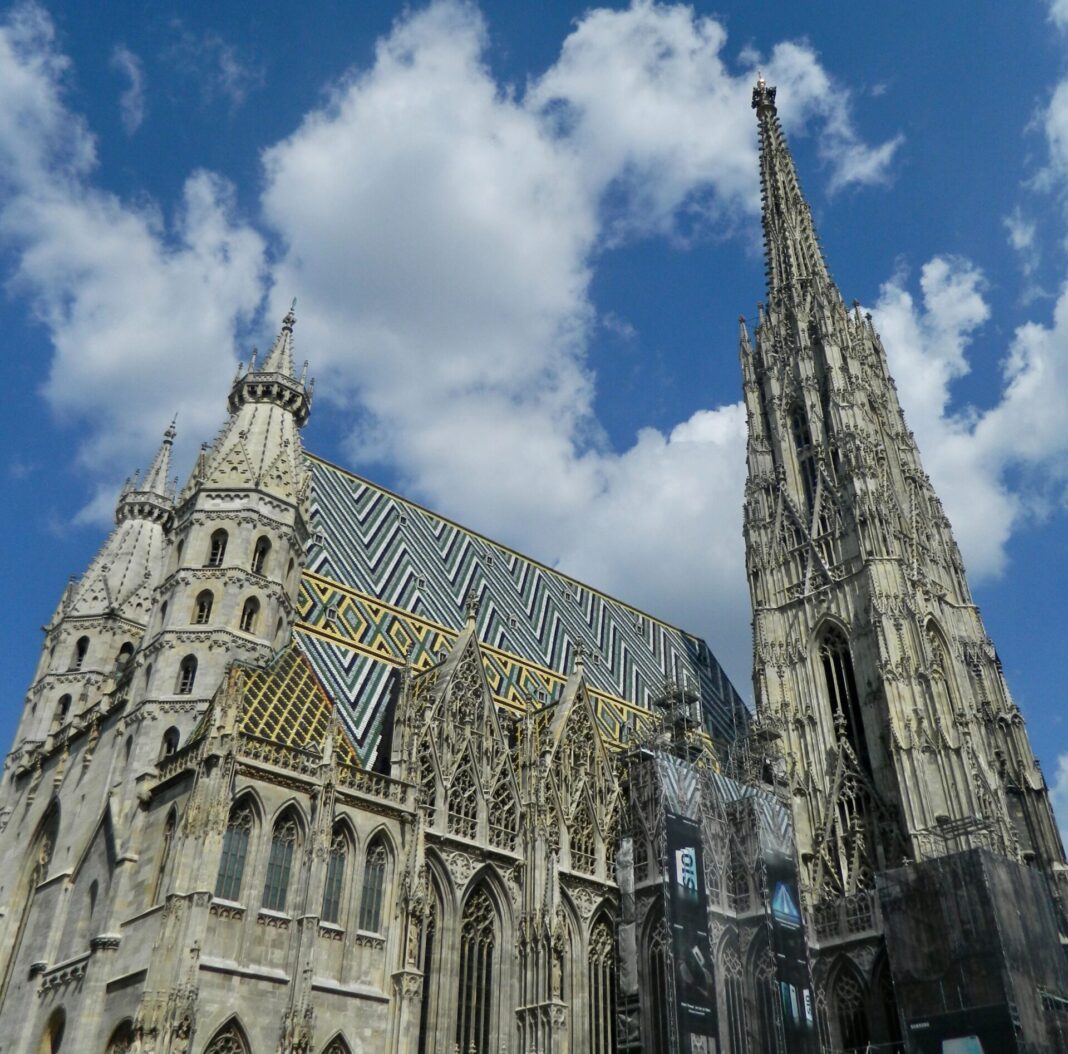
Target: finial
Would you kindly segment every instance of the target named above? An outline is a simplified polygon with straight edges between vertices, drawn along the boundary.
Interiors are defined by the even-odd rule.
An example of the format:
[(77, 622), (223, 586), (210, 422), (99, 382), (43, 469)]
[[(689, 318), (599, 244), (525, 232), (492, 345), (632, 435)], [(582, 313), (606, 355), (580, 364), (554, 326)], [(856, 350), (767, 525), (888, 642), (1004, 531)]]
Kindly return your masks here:
[(573, 666), (574, 672), (579, 673), (584, 671), (587, 652), (585, 641), (579, 640), (574, 644)]
[(476, 621), (480, 605), (480, 600), (476, 590), (472, 588), (465, 597), (464, 603), (467, 622), (473, 625)]
[(168, 444), (172, 444), (176, 436), (176, 426), (178, 414), (177, 411), (174, 415), (170, 424), (164, 433), (163, 441)]
[(758, 116), (768, 112), (775, 114), (775, 105), (776, 87), (768, 87), (761, 71), (758, 71), (758, 77), (752, 95), (752, 107), (758, 111)]
[(297, 302), (296, 296), (294, 297), (291, 303), (289, 310), (283, 319), (282, 328), (291, 331), (296, 321), (295, 310)]
[(258, 346), (253, 346), (249, 368), (249, 372), (255, 372), (258, 356)]
[(756, 85), (757, 89), (762, 91), (766, 88), (766, 83), (762, 71), (758, 69), (757, 80)]

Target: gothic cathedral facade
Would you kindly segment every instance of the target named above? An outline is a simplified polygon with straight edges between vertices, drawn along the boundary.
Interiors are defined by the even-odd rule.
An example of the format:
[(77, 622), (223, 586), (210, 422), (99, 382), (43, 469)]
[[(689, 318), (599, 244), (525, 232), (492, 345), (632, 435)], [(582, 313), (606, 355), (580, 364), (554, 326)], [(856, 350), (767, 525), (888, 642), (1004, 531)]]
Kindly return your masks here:
[[(130, 480), (118, 498), (115, 527), (86, 572), (68, 586), (51, 618), (0, 786), (0, 1054), (614, 1054), (617, 1050), (684, 1054), (928, 1049), (922, 1037), (961, 1028), (947, 1006), (929, 1004), (917, 978), (958, 974), (958, 994), (1032, 1050), (1059, 1050), (1068, 986), (1060, 945), (1066, 916), (1065, 859), (1043, 779), (971, 595), (952, 533), (907, 429), (871, 318), (846, 309), (828, 273), (775, 111), (775, 89), (757, 84), (768, 289), (752, 344), (743, 322), (740, 351), (749, 434), (744, 530), (754, 617), (754, 718), (703, 641), (314, 456), (301, 445), (314, 388), (295, 366), (292, 310), (266, 358), (237, 372), (225, 423), (179, 492), (169, 473), (173, 426), (146, 472)], [(960, 890), (961, 875), (988, 891), (1008, 884), (1031, 909), (990, 960), (942, 963), (921, 934), (950, 906), (975, 902), (961, 941), (987, 948), (1004, 905)]]

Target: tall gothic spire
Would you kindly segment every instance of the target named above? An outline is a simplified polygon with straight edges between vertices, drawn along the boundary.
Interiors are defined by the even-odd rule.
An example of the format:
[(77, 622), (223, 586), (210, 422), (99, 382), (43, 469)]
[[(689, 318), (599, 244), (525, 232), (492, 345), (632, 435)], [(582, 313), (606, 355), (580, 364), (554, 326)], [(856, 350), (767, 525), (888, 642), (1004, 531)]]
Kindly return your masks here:
[(752, 93), (752, 106), (757, 112), (759, 124), (762, 204), (769, 300), (773, 303), (782, 297), (804, 293), (807, 288), (833, 286), (813, 224), (810, 209), (802, 193), (793, 161), (780, 124), (775, 103), (776, 89), (768, 86), (761, 75)]

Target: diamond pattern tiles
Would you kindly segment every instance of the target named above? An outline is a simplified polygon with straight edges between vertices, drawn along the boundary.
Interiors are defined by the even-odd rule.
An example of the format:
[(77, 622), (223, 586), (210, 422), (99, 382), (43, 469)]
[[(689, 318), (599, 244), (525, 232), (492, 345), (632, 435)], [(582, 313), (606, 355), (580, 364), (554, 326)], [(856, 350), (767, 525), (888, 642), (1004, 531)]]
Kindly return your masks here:
[(441, 659), (464, 621), (464, 599), (473, 589), (480, 598), (477, 634), (486, 654), (490, 685), (500, 705), (520, 710), (526, 701), (545, 702), (562, 686), (571, 667), (576, 641), (585, 645), (587, 678), (605, 736), (614, 741), (647, 710), (669, 677), (699, 690), (706, 727), (716, 738), (732, 739), (749, 720), (744, 704), (704, 642), (325, 462), (308, 457), (313, 476), (312, 533), (299, 601), (298, 640), (329, 693), (342, 704), (343, 716), (365, 764), (372, 764), (385, 726), (389, 700), (407, 652), (414, 669), (424, 669)]

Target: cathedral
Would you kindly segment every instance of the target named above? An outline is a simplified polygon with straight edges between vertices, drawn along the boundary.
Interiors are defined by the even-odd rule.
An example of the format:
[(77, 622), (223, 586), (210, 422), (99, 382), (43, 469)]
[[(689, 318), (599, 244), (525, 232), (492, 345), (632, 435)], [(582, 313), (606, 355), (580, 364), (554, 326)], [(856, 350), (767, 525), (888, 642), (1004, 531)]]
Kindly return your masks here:
[(972, 596), (950, 525), (920, 461), (870, 316), (846, 305), (829, 274), (776, 112), (774, 87), (755, 85), (768, 289), (753, 334), (741, 320), (740, 361), (749, 435), (743, 530), (753, 615), (755, 715), (747, 708), (704, 641), (305, 451), (313, 388), (294, 363), (294, 312), (288, 313), (267, 356), (240, 369), (228, 395), (228, 418), (179, 491), (171, 479), (172, 426), (149, 467), (122, 488), (110, 537), (52, 614), (0, 785), (0, 1054), (862, 1054), (957, 1054), (1068, 1051), (1068, 869), (1044, 780)]

